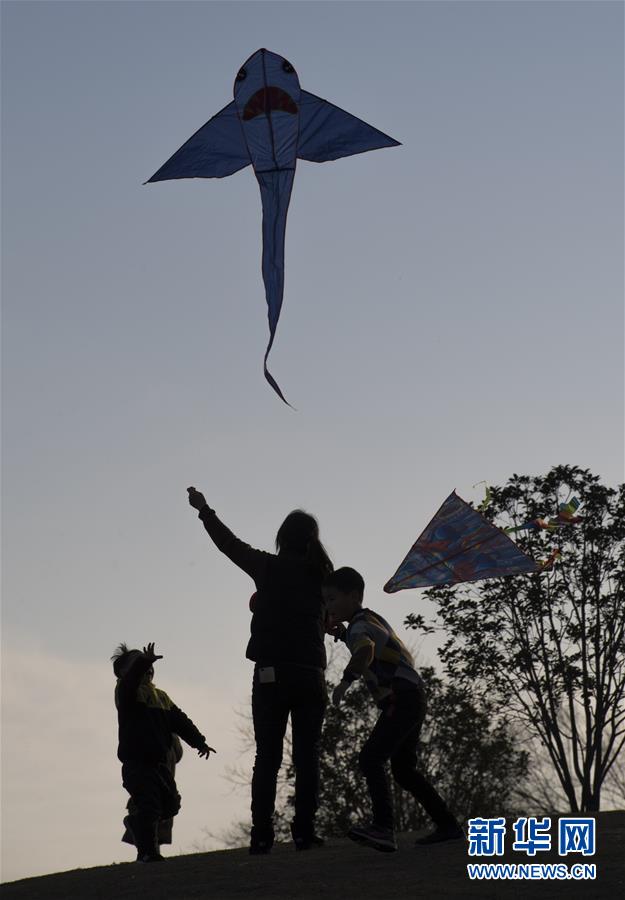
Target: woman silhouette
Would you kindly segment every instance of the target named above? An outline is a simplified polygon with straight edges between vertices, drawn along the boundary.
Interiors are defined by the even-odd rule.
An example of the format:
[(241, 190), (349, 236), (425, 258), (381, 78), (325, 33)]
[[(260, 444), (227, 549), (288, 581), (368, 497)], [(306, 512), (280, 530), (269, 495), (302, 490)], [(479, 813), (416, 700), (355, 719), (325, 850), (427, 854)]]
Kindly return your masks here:
[(191, 486), (188, 490), (190, 504), (196, 510), (215, 546), (254, 580), (257, 589), (252, 602), (251, 635), (245, 656), (255, 663), (252, 694), (252, 705), (256, 752), (252, 781), (252, 823), (250, 854), (270, 853), (274, 838), (273, 819), (277, 778), (282, 760), (283, 742), (289, 713), (291, 717), (293, 763), (295, 771), (295, 814), (291, 830), (296, 849), (304, 850), (322, 842), (314, 833), (314, 819), (318, 804), (319, 774), (319, 745), (327, 697), (324, 673), (326, 658), (324, 642), (325, 626), (325, 606), (321, 591), (322, 580), (332, 571), (332, 564), (319, 538), (318, 526), (314, 517), (301, 510), (291, 511), (277, 531), (275, 554), (252, 548), (234, 535), (219, 519), (200, 492)]

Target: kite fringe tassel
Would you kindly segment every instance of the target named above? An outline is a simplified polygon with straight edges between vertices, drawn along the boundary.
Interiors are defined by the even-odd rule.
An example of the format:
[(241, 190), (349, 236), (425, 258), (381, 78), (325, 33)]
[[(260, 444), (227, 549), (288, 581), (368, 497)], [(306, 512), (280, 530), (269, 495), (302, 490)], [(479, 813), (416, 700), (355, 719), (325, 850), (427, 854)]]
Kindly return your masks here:
[(550, 555), (547, 559), (540, 563), (541, 571), (547, 571), (553, 568), (554, 564), (559, 560), (562, 555), (560, 549), (554, 549)]

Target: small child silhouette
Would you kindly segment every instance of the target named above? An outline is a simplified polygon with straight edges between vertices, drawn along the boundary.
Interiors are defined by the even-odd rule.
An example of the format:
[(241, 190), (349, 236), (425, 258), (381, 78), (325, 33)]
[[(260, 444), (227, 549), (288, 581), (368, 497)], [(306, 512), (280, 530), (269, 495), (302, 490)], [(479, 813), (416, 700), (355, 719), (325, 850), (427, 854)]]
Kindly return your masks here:
[(171, 761), (177, 735), (197, 750), (200, 756), (207, 758), (214, 749), (208, 746), (204, 737), (183, 711), (176, 706), (166, 693), (153, 685), (153, 663), (163, 657), (154, 653), (154, 643), (149, 643), (142, 651), (120, 644), (112, 658), (114, 673), (117, 677), (115, 701), (118, 712), (119, 732), (118, 757), (122, 763), (122, 784), (130, 795), (129, 815), (123, 820), (137, 847), (137, 862), (151, 862), (163, 859), (159, 851), (158, 830), (159, 821), (170, 819), (179, 812), (181, 799), (175, 783)]

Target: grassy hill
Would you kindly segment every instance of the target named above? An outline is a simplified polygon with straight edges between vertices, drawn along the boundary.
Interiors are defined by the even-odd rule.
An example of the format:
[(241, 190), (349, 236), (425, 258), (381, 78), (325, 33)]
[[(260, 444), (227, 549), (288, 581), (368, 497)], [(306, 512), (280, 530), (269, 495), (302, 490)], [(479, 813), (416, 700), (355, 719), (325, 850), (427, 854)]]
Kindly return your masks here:
[[(591, 858), (572, 854), (561, 860), (556, 850), (530, 857), (508, 851), (503, 858), (479, 860), (467, 857), (466, 846), (459, 842), (427, 848), (414, 848), (414, 835), (399, 836), (400, 852), (386, 855), (356, 845), (346, 839), (332, 840), (323, 848), (297, 854), (291, 845), (278, 845), (268, 857), (250, 857), (246, 850), (221, 851), (173, 857), (165, 862), (147, 865), (131, 863), (71, 871), (9, 883), (2, 886), (2, 900), (191, 900), (198, 897), (208, 900), (300, 900), (347, 897), (353, 900), (426, 900), (437, 898), (473, 898), (481, 900), (584, 898), (588, 900), (615, 900), (625, 896), (625, 812), (610, 812), (597, 815), (596, 855)], [(522, 863), (596, 863), (596, 881), (469, 881), (466, 864), (475, 861)]]

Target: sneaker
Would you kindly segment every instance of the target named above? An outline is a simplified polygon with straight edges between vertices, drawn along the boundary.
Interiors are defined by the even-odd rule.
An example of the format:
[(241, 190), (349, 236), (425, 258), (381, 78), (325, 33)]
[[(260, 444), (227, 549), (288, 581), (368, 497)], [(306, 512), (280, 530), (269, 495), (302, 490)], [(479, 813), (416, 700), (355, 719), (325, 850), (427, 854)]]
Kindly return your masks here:
[(368, 826), (353, 826), (349, 829), (347, 837), (356, 842), (373, 848), (382, 852), (395, 852), (398, 848), (392, 830), (379, 827), (373, 824)]
[(444, 827), (438, 827), (431, 833), (415, 841), (415, 846), (426, 846), (447, 841), (461, 839), (466, 840), (465, 833), (461, 826), (456, 824), (456, 825)]
[(316, 847), (320, 847), (324, 845), (326, 841), (313, 833), (310, 835), (299, 835), (296, 833), (294, 824), (291, 824), (290, 828), (296, 851), (300, 851), (312, 849)]

